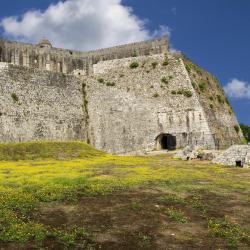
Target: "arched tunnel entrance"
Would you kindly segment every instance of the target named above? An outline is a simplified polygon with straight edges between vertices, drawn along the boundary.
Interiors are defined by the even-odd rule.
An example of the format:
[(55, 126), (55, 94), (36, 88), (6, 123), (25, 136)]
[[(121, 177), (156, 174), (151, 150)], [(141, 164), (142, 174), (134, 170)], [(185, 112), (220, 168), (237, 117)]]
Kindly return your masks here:
[(156, 139), (156, 149), (159, 150), (175, 150), (176, 148), (176, 136), (174, 136), (170, 134), (163, 134), (165, 133), (158, 135)]

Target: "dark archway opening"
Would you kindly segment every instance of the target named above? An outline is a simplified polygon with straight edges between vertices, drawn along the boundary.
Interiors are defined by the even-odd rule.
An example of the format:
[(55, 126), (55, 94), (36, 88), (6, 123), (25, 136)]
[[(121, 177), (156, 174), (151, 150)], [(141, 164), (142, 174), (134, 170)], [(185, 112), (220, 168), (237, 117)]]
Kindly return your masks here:
[(162, 134), (157, 137), (157, 149), (164, 150), (175, 150), (176, 148), (176, 137), (170, 134)]
[(241, 160), (236, 160), (236, 167), (243, 167), (243, 164)]

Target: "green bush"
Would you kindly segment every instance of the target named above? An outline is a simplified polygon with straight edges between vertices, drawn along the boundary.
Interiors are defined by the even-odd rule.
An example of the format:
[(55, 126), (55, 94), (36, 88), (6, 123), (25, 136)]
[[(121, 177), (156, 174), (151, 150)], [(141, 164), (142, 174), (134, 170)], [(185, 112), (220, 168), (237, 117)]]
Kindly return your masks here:
[(162, 82), (166, 84), (168, 84), (169, 83), (167, 78), (166, 77), (162, 77), (161, 79), (161, 83)]
[(171, 91), (171, 94), (176, 95), (178, 93), (175, 91)]
[(217, 95), (217, 99), (219, 102), (219, 103), (223, 104), (224, 102), (224, 100), (222, 96), (221, 95)]
[(18, 97), (15, 93), (12, 93), (11, 96), (14, 101), (14, 102), (18, 102), (19, 98)]
[(206, 89), (206, 83), (202, 82), (203, 83), (199, 83), (199, 88), (203, 93)]
[(161, 65), (165, 66), (169, 65), (169, 62), (167, 58), (163, 61), (163, 64)]
[(139, 63), (137, 62), (132, 62), (130, 65), (131, 70), (132, 69), (136, 69), (135, 68), (139, 67)]
[(234, 128), (237, 133), (239, 133), (240, 129), (238, 125), (234, 125)]
[(187, 73), (190, 73), (192, 68), (190, 64), (186, 64), (185, 66), (187, 71), (189, 72)]
[(155, 98), (159, 97), (159, 95), (160, 94), (156, 93), (152, 96)]
[(152, 64), (151, 64), (153, 68), (154, 70), (158, 64), (158, 62), (152, 62)]
[(107, 81), (106, 86), (112, 86), (110, 87), (115, 86), (115, 83), (113, 82), (108, 82)]
[(97, 79), (99, 83), (104, 83), (104, 79), (103, 78), (99, 78)]
[(241, 129), (243, 133), (243, 134), (247, 141), (250, 141), (250, 126), (244, 125), (245, 124), (240, 124)]
[(167, 54), (165, 54), (165, 58), (162, 64), (164, 66), (170, 65), (169, 64), (169, 63), (168, 59)]
[(195, 90), (197, 87), (196, 83), (194, 82), (192, 82), (192, 85)]
[(190, 97), (192, 97), (193, 93), (189, 90), (184, 90), (183, 93), (183, 95), (189, 98)]

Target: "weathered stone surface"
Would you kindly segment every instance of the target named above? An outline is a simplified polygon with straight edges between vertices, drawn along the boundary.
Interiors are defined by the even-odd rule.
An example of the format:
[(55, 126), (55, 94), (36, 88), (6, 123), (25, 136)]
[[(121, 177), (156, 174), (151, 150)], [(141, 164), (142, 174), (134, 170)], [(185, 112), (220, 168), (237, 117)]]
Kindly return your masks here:
[(231, 166), (236, 166), (236, 161), (240, 161), (243, 167), (250, 167), (250, 145), (234, 145), (232, 146), (226, 150), (220, 155), (213, 160), (214, 163), (226, 165)]
[[(215, 111), (217, 117), (215, 120), (208, 110), (205, 96), (201, 97), (199, 91), (195, 88), (182, 56), (170, 53), (167, 49), (169, 44), (165, 38), (153, 41), (143, 42), (90, 52), (78, 52), (53, 48), (49, 41), (44, 41), (36, 46), (0, 40), (0, 142), (12, 142), (38, 140), (86, 140), (99, 149), (118, 154), (128, 154), (138, 152), (147, 152), (155, 149), (160, 150), (164, 147), (163, 138), (171, 137), (176, 148), (183, 148), (188, 145), (212, 150), (220, 145), (229, 146), (233, 143), (239, 143), (242, 138), (241, 131), (236, 132), (234, 128), (239, 123), (231, 110), (228, 114), (228, 104), (225, 103)], [(218, 84), (212, 89), (220, 89)], [(223, 138), (219, 135), (223, 132)]]
[(85, 129), (85, 116), (82, 106), (83, 101), (82, 92), (82, 81), (72, 76), (66, 76), (59, 74), (20, 67), (10, 66), (0, 72), (0, 142), (15, 142), (41, 140), (58, 140), (62, 141), (71, 140), (86, 140)]

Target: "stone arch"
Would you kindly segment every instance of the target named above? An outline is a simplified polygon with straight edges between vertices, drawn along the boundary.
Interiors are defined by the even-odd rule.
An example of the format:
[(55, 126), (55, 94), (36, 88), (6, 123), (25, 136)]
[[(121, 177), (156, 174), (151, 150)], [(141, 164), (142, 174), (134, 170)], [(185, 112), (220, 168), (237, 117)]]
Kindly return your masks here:
[(155, 140), (156, 140), (156, 149), (159, 150), (175, 150), (176, 148), (176, 136), (173, 135), (168, 133), (162, 133), (158, 135)]

